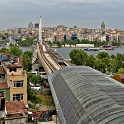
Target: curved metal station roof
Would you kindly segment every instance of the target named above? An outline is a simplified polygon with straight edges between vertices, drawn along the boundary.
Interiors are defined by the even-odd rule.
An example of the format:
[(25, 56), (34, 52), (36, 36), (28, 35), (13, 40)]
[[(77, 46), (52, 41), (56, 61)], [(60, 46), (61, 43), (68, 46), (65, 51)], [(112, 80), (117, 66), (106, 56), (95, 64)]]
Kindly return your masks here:
[(55, 93), (56, 98), (53, 100), (58, 99), (55, 103), (57, 108), (61, 124), (124, 124), (124, 88), (123, 84), (120, 83), (111, 78), (106, 75), (99, 72), (89, 67), (85, 66), (75, 66), (71, 67), (65, 67), (54, 73), (51, 77), (51, 82), (53, 86), (53, 89)]

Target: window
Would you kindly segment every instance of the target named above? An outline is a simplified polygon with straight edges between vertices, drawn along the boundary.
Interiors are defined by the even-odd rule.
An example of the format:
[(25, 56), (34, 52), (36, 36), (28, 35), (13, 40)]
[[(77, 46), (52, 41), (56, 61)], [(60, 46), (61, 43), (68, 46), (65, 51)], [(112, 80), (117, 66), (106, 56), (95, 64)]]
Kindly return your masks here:
[(14, 81), (14, 87), (23, 87), (23, 80), (19, 80), (21, 81)]
[(5, 78), (5, 74), (1, 74), (0, 77), (0, 79), (4, 79)]
[(17, 101), (22, 100), (23, 100), (23, 94), (13, 94), (13, 101), (19, 100)]
[(5, 97), (5, 91), (0, 91), (0, 97)]
[(16, 72), (16, 68), (9, 68), (9, 72), (13, 72), (12, 71)]

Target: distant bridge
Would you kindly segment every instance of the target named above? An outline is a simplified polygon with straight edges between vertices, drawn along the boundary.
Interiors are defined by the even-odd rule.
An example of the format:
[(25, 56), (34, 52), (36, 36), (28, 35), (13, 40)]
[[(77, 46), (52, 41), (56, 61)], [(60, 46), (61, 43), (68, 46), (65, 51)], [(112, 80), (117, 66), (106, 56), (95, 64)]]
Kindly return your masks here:
[(56, 62), (54, 60), (49, 54), (47, 50), (43, 50), (44, 46), (45, 45), (41, 44), (37, 43), (37, 49), (38, 57), (45, 70), (48, 75), (48, 79), (55, 104), (60, 122), (62, 124), (124, 124), (124, 85), (118, 82), (104, 74), (90, 67), (84, 66), (70, 66), (62, 67)]

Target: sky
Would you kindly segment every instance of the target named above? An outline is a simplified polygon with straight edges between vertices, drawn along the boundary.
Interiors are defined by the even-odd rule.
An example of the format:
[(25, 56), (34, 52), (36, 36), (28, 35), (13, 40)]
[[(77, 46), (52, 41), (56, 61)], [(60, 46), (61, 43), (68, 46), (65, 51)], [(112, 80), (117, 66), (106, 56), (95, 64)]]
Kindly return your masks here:
[(41, 15), (42, 17), (42, 22), (44, 27), (49, 26), (53, 27), (54, 26), (60, 25), (64, 25), (68, 27), (72, 27), (75, 26), (83, 28), (96, 28), (96, 29), (100, 28), (102, 21), (104, 21), (106, 28), (117, 29), (115, 28), (124, 30), (124, 9), (123, 4), (124, 6), (124, 0), (0, 0), (0, 30), (8, 29), (13, 28), (19, 28), (28, 27), (28, 23), (31, 22), (34, 24), (39, 23), (39, 19)]

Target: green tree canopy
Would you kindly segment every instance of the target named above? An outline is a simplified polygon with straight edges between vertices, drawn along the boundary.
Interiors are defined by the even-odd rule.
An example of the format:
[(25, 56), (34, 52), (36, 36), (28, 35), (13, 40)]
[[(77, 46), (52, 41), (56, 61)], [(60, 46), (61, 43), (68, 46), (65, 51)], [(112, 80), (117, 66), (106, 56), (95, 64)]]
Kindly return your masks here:
[(75, 49), (73, 50), (69, 53), (69, 54), (72, 61), (72, 63), (76, 64), (77, 65), (86, 65), (88, 56), (87, 53), (80, 49)]
[(22, 54), (22, 50), (19, 49), (19, 47), (13, 46), (11, 47), (10, 48), (10, 54), (20, 57)]
[(106, 72), (106, 67), (107, 69), (106, 65), (107, 64), (100, 59), (96, 59), (95, 68), (96, 69), (104, 73)]
[(27, 73), (27, 82), (31, 82), (32, 80), (33, 74), (31, 73)]
[(97, 56), (95, 56), (99, 59), (108, 58), (110, 57), (108, 53), (104, 52), (99, 52)]
[(117, 73), (118, 74), (124, 74), (124, 68), (120, 68)]
[(95, 67), (96, 57), (95, 59), (94, 54), (93, 56), (92, 54), (88, 56), (87, 60), (87, 64), (86, 65), (94, 68)]
[(33, 44), (34, 38), (26, 38), (28, 39), (21, 41), (23, 40), (19, 41), (18, 42), (19, 46), (31, 46)]
[(72, 40), (67, 40), (66, 43), (71, 46), (73, 42)]
[(40, 84), (40, 85), (44, 83), (44, 79), (43, 77), (42, 79), (40, 74), (36, 75), (33, 75), (32, 80), (31, 82), (35, 84)]
[(32, 90), (29, 83), (30, 82), (37, 84), (42, 84), (44, 81), (44, 79), (39, 76), (41, 75), (33, 75), (32, 73), (28, 73), (27, 76), (28, 86), (27, 86), (28, 100), (29, 100), (34, 103), (36, 104), (37, 103), (41, 103), (42, 99), (37, 96), (36, 97), (36, 92), (33, 88)]
[(23, 64), (23, 69), (27, 71), (28, 72), (30, 72), (32, 69), (32, 52), (30, 51), (25, 51), (22, 56), (23, 58), (22, 62)]
[(40, 99), (36, 94), (36, 91), (35, 90), (30, 88), (29, 82), (28, 81), (27, 90), (28, 100), (29, 100), (33, 103), (38, 104), (36, 103), (41, 103), (42, 99), (41, 101), (41, 97)]
[(124, 54), (118, 53), (117, 54), (116, 59), (117, 63), (117, 67), (118, 69), (123, 68), (124, 68)]
[(35, 75), (31, 73), (28, 73), (28, 74), (27, 78), (28, 82), (32, 82), (34, 84), (38, 84), (42, 85), (44, 82), (44, 78), (42, 78), (40, 74)]
[(30, 58), (32, 58), (32, 54), (33, 55), (31, 51), (26, 51), (22, 54), (25, 55)]
[(3, 49), (0, 49), (0, 53), (4, 53), (9, 54), (10, 53), (9, 49), (5, 48), (1, 48)]

